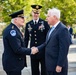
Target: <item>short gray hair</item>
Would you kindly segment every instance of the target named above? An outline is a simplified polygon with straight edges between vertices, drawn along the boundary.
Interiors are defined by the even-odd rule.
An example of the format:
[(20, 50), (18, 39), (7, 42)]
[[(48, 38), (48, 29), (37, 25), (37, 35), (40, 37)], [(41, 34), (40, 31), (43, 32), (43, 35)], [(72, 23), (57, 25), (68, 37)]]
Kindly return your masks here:
[(11, 23), (14, 23), (14, 19), (11, 19)]
[(49, 15), (56, 16), (59, 20), (60, 18), (60, 10), (56, 8), (51, 8), (53, 9), (49, 9), (48, 12), (49, 13), (51, 14)]
[(11, 19), (11, 23), (15, 24), (14, 23), (14, 20), (18, 17)]

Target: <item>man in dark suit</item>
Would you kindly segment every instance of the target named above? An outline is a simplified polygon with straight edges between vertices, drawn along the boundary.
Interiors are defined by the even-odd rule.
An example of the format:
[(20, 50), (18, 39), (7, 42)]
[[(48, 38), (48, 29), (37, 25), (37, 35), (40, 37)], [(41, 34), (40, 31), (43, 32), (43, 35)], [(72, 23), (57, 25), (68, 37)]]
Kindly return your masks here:
[(71, 45), (73, 43), (72, 40), (73, 30), (71, 26), (69, 24), (68, 26), (68, 30), (70, 34), (71, 41)]
[[(26, 48), (30, 39), (30, 47), (35, 46), (37, 46), (43, 43), (44, 41), (45, 43), (46, 35), (47, 33), (50, 27), (49, 27), (48, 23), (40, 18), (39, 19), (40, 13), (40, 9), (43, 7), (39, 5), (32, 5), (30, 6), (34, 9), (32, 9), (32, 14), (33, 20), (32, 20), (27, 23), (26, 22), (25, 33), (25, 41), (24, 39)], [(39, 64), (41, 64), (41, 75), (46, 75), (45, 71), (46, 73), (45, 66), (45, 50), (43, 49), (42, 51), (34, 55), (31, 55), (31, 65), (32, 75), (40, 75), (39, 68)]]
[(4, 51), (2, 57), (2, 62), (3, 68), (7, 74), (8, 75), (21, 75), (21, 71), (24, 67), (25, 65), (26, 67), (25, 61), (26, 53), (28, 55), (37, 53), (36, 52), (36, 50), (32, 50), (31, 52), (31, 49), (27, 48), (24, 47), (24, 43), (22, 34), (21, 33), (19, 28), (23, 26), (24, 25), (24, 21), (23, 10), (19, 10), (21, 11), (18, 11), (10, 15), (11, 18), (12, 16), (12, 19), (10, 25), (6, 27), (3, 33), (3, 39)]
[(70, 36), (68, 30), (65, 25), (61, 22), (60, 21), (60, 10), (59, 10), (55, 8), (51, 9), (48, 10), (47, 18), (46, 18), (48, 22), (49, 25), (52, 25), (52, 27), (48, 32), (46, 38), (46, 42), (43, 44), (39, 46), (38, 45), (38, 50), (41, 51), (41, 49), (45, 47), (45, 61), (46, 65), (47, 75), (67, 75), (68, 69), (68, 62), (67, 58), (70, 42)]
[(69, 24), (68, 26), (68, 30), (71, 35), (73, 34), (73, 30), (71, 26)]

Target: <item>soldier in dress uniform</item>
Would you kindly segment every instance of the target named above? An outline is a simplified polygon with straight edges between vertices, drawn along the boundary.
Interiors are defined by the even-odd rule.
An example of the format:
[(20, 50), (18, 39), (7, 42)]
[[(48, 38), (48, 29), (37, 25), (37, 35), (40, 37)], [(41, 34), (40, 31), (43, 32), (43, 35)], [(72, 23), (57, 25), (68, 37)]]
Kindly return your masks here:
[(21, 11), (18, 11), (10, 15), (9, 15), (12, 19), (10, 25), (6, 27), (3, 33), (3, 39), (4, 51), (2, 57), (2, 62), (3, 68), (5, 71), (7, 75), (21, 75), (21, 71), (24, 67), (25, 65), (26, 67), (25, 61), (26, 53), (28, 55), (33, 54), (37, 51), (33, 50), (32, 49), (32, 52), (30, 48), (25, 48), (24, 45), (23, 37), (19, 29), (20, 27), (24, 25), (24, 21), (23, 10), (19, 10)]
[[(39, 5), (31, 5), (32, 9), (33, 7), (32, 12), (32, 17), (33, 19), (27, 23), (26, 22), (25, 33), (25, 37), (24, 42), (25, 40), (25, 44), (26, 48), (28, 45), (29, 39), (30, 41), (30, 47), (34, 46), (38, 46), (45, 42), (46, 36), (47, 33), (50, 27), (49, 27), (48, 23), (40, 18), (39, 19), (40, 13), (40, 9), (43, 7)], [(45, 71), (46, 73), (45, 64), (45, 49), (42, 50), (42, 51), (34, 55), (31, 55), (31, 65), (32, 75), (46, 75)], [(39, 64), (41, 64), (41, 73), (39, 70)]]

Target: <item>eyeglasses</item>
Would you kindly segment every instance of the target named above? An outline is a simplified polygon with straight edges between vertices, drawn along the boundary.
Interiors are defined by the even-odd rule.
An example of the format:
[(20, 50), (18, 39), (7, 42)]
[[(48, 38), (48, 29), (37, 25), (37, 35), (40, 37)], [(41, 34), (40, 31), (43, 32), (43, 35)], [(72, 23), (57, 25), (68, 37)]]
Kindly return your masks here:
[(34, 14), (38, 14), (40, 13), (34, 12)]
[(22, 16), (17, 16), (19, 17), (23, 19), (25, 18)]

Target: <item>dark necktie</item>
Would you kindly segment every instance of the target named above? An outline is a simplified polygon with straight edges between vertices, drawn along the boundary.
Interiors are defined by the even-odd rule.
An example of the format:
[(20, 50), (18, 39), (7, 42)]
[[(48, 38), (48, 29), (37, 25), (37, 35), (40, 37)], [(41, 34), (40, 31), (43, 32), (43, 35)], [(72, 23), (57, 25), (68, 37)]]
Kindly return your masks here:
[(35, 20), (35, 24), (37, 24), (37, 22)]

